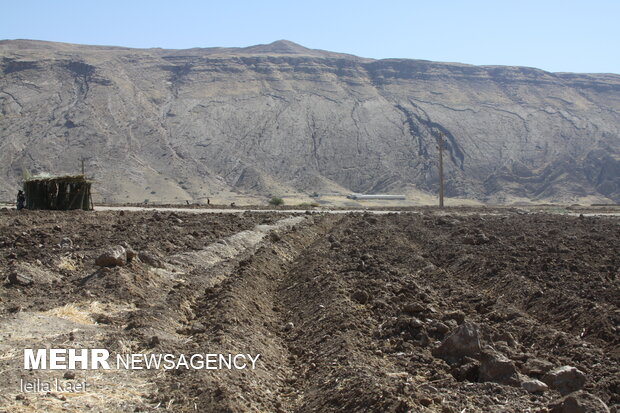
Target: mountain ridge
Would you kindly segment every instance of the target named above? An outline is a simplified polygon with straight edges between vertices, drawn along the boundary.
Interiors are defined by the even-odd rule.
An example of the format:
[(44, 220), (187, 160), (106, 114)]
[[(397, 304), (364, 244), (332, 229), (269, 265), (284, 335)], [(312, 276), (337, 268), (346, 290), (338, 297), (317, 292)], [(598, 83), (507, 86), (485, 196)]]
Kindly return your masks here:
[[(448, 136), (447, 194), (490, 202), (509, 202), (527, 199), (571, 202), (580, 199), (619, 201), (620, 75), (559, 73), (514, 66), (479, 66), (408, 59), (370, 59), (307, 48), (287, 40), (249, 47), (172, 50), (119, 48), (112, 46), (89, 46), (19, 41), (0, 41), (0, 146), (5, 154), (0, 156), (0, 196), (9, 197), (16, 188), (21, 167), (60, 173), (88, 154), (93, 172), (104, 178), (99, 188), (103, 199), (117, 201), (165, 198), (199, 200), (213, 195), (303, 193), (335, 190), (363, 192), (420, 190), (430, 192), (436, 191), (437, 177), (433, 132), (442, 131)], [(49, 160), (47, 153), (61, 153)]]
[(54, 47), (61, 48), (100, 51), (139, 51), (148, 52), (159, 51), (166, 54), (177, 54), (181, 52), (203, 52), (209, 55), (218, 53), (245, 54), (275, 54), (279, 53), (291, 55), (306, 55), (322, 57), (328, 56), (341, 57), (347, 57), (353, 60), (372, 61), (402, 61), (426, 63), (443, 66), (468, 67), (486, 69), (500, 69), (504, 68), (519, 69), (527, 69), (556, 75), (585, 76), (591, 75), (596, 77), (602, 76), (620, 79), (620, 73), (604, 72), (558, 72), (550, 71), (531, 66), (507, 65), (481, 65), (458, 62), (436, 61), (422, 59), (393, 57), (389, 58), (371, 58), (358, 56), (347, 53), (327, 51), (322, 49), (316, 49), (308, 48), (298, 43), (283, 38), (270, 43), (239, 47), (196, 47), (175, 49), (156, 47), (144, 48), (110, 45), (95, 45), (28, 39), (1, 39), (0, 44), (0, 50), (3, 46), (18, 46), (22, 48), (26, 46), (37, 49), (46, 48), (54, 51)]

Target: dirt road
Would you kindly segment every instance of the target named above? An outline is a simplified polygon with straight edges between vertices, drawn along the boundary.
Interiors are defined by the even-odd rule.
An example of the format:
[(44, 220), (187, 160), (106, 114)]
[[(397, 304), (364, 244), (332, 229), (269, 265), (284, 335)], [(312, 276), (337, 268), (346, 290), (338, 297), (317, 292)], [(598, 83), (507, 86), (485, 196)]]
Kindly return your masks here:
[[(6, 281), (0, 288), (0, 410), (12, 411), (240, 411), (547, 412), (563, 401), (565, 389), (550, 377), (557, 367), (573, 367), (569, 396), (592, 411), (620, 408), (620, 288), (620, 221), (614, 218), (504, 212), (496, 215), (437, 213), (428, 210), (415, 214), (301, 214), (279, 213), (199, 214), (179, 211), (25, 212), (5, 211), (0, 214), (0, 264)], [(206, 370), (202, 369), (75, 371), (75, 378), (56, 371), (23, 370), (22, 349), (43, 347), (106, 348), (115, 353), (228, 354), (261, 354), (256, 369)], [(92, 389), (79, 393), (20, 393), (20, 379), (57, 378), (65, 382), (87, 381)], [(124, 242), (139, 254), (125, 266), (101, 268), (93, 263), (102, 250)], [(549, 388), (531, 393), (523, 386), (536, 379), (549, 383)]]
[(585, 207), (578, 210), (571, 210), (560, 208), (558, 212), (553, 208), (511, 208), (499, 207), (483, 208), (461, 207), (451, 208), (444, 210), (436, 210), (435, 208), (427, 207), (392, 209), (325, 209), (321, 208), (299, 209), (290, 208), (270, 209), (264, 209), (239, 207), (233, 208), (167, 207), (103, 206), (95, 207), (95, 211), (130, 211), (137, 212), (152, 211), (169, 212), (206, 213), (225, 214), (254, 213), (277, 214), (298, 214), (307, 212), (330, 214), (375, 214), (380, 215), (400, 213), (421, 213), (425, 211), (433, 211), (435, 215), (455, 214), (460, 216), (473, 214), (480, 215), (503, 215), (517, 212), (526, 213), (550, 213), (568, 216), (605, 217), (620, 217), (620, 211), (615, 207), (608, 209), (590, 208)]

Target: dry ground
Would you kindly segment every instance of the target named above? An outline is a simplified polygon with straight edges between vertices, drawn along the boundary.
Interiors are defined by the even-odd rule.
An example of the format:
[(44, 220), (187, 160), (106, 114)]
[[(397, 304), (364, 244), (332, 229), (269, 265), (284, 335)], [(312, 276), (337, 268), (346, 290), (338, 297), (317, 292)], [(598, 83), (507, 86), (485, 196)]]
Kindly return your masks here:
[[(477, 359), (439, 357), (434, 349), (454, 331), (471, 322), (478, 327), (482, 344), (510, 361), (521, 377), (540, 378), (550, 369), (567, 364), (586, 373), (585, 391), (617, 410), (620, 404), (620, 278), (620, 219), (611, 217), (579, 217), (505, 210), (447, 210), (447, 214), (428, 209), (398, 214), (225, 214), (192, 214), (180, 212), (22, 212), (5, 210), (0, 213), (0, 270), (6, 279), (0, 288), (0, 411), (241, 411), (545, 412), (561, 396), (555, 389), (533, 395), (510, 381), (485, 379)], [(104, 348), (120, 353), (261, 353), (257, 370), (222, 370), (76, 371), (76, 378), (63, 378), (63, 372), (22, 370), (22, 348), (43, 347)], [(89, 382), (91, 390), (81, 393), (21, 394), (18, 382), (36, 377)], [(103, 249), (123, 242), (153, 257), (121, 267), (100, 270), (93, 262)], [(26, 275), (32, 282), (10, 282), (10, 273)]]

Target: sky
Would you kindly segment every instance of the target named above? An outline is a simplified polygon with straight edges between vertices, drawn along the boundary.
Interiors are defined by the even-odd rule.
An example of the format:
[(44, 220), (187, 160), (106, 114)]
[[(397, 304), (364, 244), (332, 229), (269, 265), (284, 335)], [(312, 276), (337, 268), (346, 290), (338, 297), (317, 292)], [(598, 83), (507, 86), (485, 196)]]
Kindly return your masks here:
[(408, 0), (358, 1), (290, 0), (286, 1), (196, 0), (123, 0), (0, 0), (0, 39), (32, 39), (96, 45), (110, 45), (143, 48), (242, 47), (285, 39), (307, 47), (352, 54), (370, 58), (406, 58), (485, 65), (507, 65), (535, 67), (554, 72), (620, 73), (620, 0), (494, 0)]

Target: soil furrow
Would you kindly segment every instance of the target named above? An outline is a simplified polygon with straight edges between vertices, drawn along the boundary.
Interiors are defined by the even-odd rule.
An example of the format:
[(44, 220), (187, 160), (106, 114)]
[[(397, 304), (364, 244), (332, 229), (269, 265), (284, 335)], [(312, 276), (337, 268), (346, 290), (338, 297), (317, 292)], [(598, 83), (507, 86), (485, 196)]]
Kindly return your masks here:
[[(620, 304), (620, 221), (611, 218), (524, 214), (516, 210), (497, 211), (448, 209), (441, 213), (426, 208), (415, 213), (385, 213), (301, 214), (291, 217), (268, 213), (221, 216), (167, 212), (70, 214), (0, 213), (0, 268), (6, 279), (0, 287), (0, 364), (1, 378), (0, 411), (149, 411), (159, 409), (180, 412), (340, 412), (551, 412), (566, 394), (592, 412), (620, 411), (620, 373), (619, 352)], [(76, 370), (74, 380), (53, 371), (22, 370), (21, 349), (34, 347), (105, 348), (114, 353), (260, 355), (255, 369), (247, 368), (89, 371)], [(64, 382), (88, 380), (93, 390), (74, 395), (18, 392), (18, 380), (57, 377)], [(94, 260), (104, 249), (121, 243), (138, 251), (133, 261), (112, 267), (96, 267)], [(564, 365), (574, 376), (568, 389), (550, 379), (553, 372)], [(543, 390), (527, 390), (527, 383)]]
[(223, 354), (236, 353), (261, 354), (256, 370), (184, 371), (168, 374), (158, 382), (160, 399), (163, 404), (173, 400), (176, 411), (251, 411), (288, 411), (294, 398), (295, 390), (291, 379), (295, 374), (290, 352), (282, 333), (287, 330), (287, 309), (282, 307), (276, 293), (278, 287), (298, 258), (317, 238), (340, 218), (334, 217), (311, 217), (287, 231), (273, 232), (265, 243), (252, 255), (238, 263), (230, 277), (219, 284), (203, 289), (203, 294), (192, 307), (193, 319), (188, 321), (190, 341), (182, 350), (187, 353), (204, 352)]

